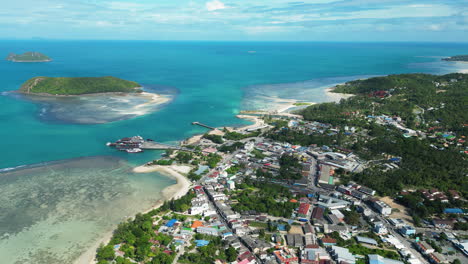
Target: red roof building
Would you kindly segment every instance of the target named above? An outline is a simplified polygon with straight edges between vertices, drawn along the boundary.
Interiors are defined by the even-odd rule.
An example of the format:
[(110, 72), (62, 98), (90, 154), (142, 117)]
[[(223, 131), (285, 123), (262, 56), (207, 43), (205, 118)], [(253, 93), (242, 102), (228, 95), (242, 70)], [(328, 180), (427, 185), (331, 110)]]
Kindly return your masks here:
[(298, 216), (301, 217), (308, 217), (310, 213), (310, 204), (305, 203), (301, 203), (298, 210)]

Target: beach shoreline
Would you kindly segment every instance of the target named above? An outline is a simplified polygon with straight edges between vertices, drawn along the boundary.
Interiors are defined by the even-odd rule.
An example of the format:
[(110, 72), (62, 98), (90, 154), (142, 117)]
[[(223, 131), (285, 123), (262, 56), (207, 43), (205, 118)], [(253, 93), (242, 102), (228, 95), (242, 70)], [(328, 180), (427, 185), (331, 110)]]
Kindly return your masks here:
[[(157, 165), (149, 165), (146, 164), (132, 168), (134, 173), (147, 173), (158, 172), (165, 176), (176, 179), (176, 184), (168, 186), (161, 191), (162, 197), (155, 205), (141, 213), (147, 213), (162, 206), (164, 202), (173, 199), (177, 199), (189, 192), (192, 183), (183, 175), (186, 174), (191, 170), (191, 166), (179, 165), (171, 165), (167, 166)], [(95, 260), (96, 251), (101, 244), (107, 244), (112, 238), (115, 227), (113, 230), (108, 232), (91, 247), (88, 248), (73, 264), (93, 264), (97, 263)], [(132, 217), (128, 219), (134, 218)]]
[(339, 102), (343, 99), (347, 99), (354, 96), (354, 94), (338, 93), (334, 92), (334, 91), (336, 88), (336, 86), (331, 87), (327, 88), (323, 91), (325, 91), (326, 96), (330, 98), (331, 100), (335, 102)]
[[(188, 173), (192, 169), (188, 166), (178, 165), (171, 165), (167, 166), (159, 165), (151, 165), (145, 164), (133, 168), (133, 172), (138, 173), (145, 173), (158, 172), (166, 176), (176, 179), (177, 183), (167, 187), (162, 190), (162, 198), (151, 208), (143, 212), (143, 214), (158, 208), (166, 201), (179, 198), (186, 194), (190, 189), (192, 183), (183, 175)], [(275, 103), (272, 104), (273, 108), (268, 111), (242, 111), (236, 117), (240, 119), (245, 119), (254, 123), (239, 127), (233, 128), (234, 132), (245, 131), (267, 125), (261, 117), (253, 113), (258, 112), (273, 113), (283, 115), (295, 115), (287, 112), (290, 109), (298, 106), (297, 103), (306, 103), (309, 105), (317, 104), (314, 102), (306, 102), (294, 99), (272, 98)], [(94, 258), (98, 247), (101, 243), (106, 244), (112, 239), (113, 230), (104, 236), (98, 243), (84, 253), (74, 264), (95, 264)], [(346, 99), (355, 95), (332, 92), (337, 86), (335, 86), (324, 89), (324, 93), (333, 101), (338, 102), (342, 99)], [(202, 139), (204, 134), (195, 134), (182, 142), (189, 145), (197, 143)], [(147, 93), (146, 96), (153, 96), (156, 94)], [(162, 96), (156, 95), (157, 96), (156, 100), (160, 100)]]

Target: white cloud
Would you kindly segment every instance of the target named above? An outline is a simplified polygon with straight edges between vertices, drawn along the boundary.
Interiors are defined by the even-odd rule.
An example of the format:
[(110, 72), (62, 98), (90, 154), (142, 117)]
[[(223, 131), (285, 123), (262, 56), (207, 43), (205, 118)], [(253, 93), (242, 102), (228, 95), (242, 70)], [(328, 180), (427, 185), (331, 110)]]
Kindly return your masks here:
[(261, 34), (273, 33), (282, 32), (287, 32), (292, 30), (296, 30), (303, 29), (303, 27), (301, 26), (247, 26), (245, 27), (241, 27), (241, 31), (242, 30), (248, 34), (252, 35)]
[(227, 7), (225, 4), (218, 0), (214, 0), (210, 2), (206, 2), (206, 4), (205, 5), (207, 10), (211, 12), (212, 11), (220, 10), (228, 8)]
[(109, 2), (107, 5), (110, 9), (119, 10), (135, 11), (139, 11), (143, 10), (148, 7), (142, 4), (141, 4), (129, 2)]

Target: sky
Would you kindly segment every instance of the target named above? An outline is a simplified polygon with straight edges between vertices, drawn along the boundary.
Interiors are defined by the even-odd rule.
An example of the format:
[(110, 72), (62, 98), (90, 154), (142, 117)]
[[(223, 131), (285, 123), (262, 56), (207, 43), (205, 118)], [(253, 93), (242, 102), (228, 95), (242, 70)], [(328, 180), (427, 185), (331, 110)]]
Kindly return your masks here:
[(307, 0), (303, 1), (257, 0), (0, 0), (4, 2), (0, 11), (0, 39), (82, 39), (115, 40), (212, 40), (225, 41), (229, 40), (244, 41), (425, 41), (468, 42), (468, 0)]

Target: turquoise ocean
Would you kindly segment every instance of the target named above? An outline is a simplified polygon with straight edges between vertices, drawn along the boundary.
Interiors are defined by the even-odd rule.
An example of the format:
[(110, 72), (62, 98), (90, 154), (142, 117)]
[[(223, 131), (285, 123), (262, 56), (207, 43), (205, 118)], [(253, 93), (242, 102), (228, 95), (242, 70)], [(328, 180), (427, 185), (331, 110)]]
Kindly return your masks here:
[[(235, 117), (239, 111), (260, 108), (270, 103), (266, 96), (321, 102), (330, 100), (324, 92), (324, 88), (353, 79), (381, 75), (418, 72), (440, 74), (458, 71), (467, 65), (440, 61), (444, 57), (468, 53), (468, 44), (458, 43), (343, 43), (273, 42), (173, 42), (139, 41), (0, 41), (0, 56), (29, 51), (43, 52), (54, 59), (49, 63), (15, 63), (0, 59), (0, 257), (3, 263), (70, 263), (125, 218), (154, 205), (161, 197), (160, 190), (174, 183), (173, 179), (153, 173), (135, 175), (130, 168), (158, 157), (160, 152), (147, 152), (139, 154), (119, 153), (105, 146), (106, 142), (129, 136), (137, 135), (163, 142), (175, 143), (192, 135), (206, 132), (204, 128), (191, 126), (191, 122), (197, 121), (214, 126), (237, 126), (247, 123)], [(49, 114), (47, 110), (50, 105), (25, 99), (11, 92), (18, 89), (24, 81), (36, 76), (68, 77), (87, 76), (113, 76), (138, 82), (147, 90), (171, 95), (172, 101), (147, 114), (130, 119), (100, 124), (81, 124), (65, 121)]]

